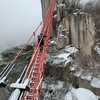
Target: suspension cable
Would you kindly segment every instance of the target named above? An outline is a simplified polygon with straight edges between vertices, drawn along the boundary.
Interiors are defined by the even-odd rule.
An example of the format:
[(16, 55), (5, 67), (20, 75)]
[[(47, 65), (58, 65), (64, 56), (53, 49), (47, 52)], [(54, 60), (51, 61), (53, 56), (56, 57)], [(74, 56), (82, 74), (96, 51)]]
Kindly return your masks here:
[(14, 63), (22, 52), (25, 48), (26, 46), (35, 34), (36, 32), (42, 24), (43, 20), (42, 20), (39, 25), (33, 33), (26, 43), (25, 45), (24, 43), (24, 46), (22, 48), (18, 53), (14, 59), (13, 59), (12, 63)]

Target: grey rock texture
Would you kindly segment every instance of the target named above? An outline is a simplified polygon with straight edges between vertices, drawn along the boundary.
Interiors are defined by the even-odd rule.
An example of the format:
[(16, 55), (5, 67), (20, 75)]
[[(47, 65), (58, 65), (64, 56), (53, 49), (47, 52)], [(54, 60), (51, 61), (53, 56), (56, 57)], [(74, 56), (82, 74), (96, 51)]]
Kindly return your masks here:
[(69, 31), (65, 29), (64, 29), (62, 25), (60, 25), (57, 30), (58, 30), (57, 39), (57, 49), (61, 49), (65, 47), (65, 46), (69, 44)]
[[(65, 61), (61, 59), (56, 58), (53, 56), (49, 57), (51, 58), (48, 57), (45, 73), (46, 76), (55, 77), (55, 79), (61, 80), (62, 81), (71, 83), (75, 88), (79, 88), (80, 87), (85, 88), (90, 90), (95, 94), (99, 96), (100, 96), (100, 86), (99, 84), (100, 80), (100, 76), (98, 71), (97, 70), (98, 67), (95, 64), (92, 60), (90, 56), (86, 55), (82, 55), (78, 52), (75, 54), (73, 54), (68, 57), (72, 57), (73, 59), (73, 60), (65, 65), (66, 61)], [(95, 65), (95, 69), (94, 67)]]
[(42, 10), (42, 17), (44, 18), (47, 11), (50, 4), (50, 1), (52, 0), (41, 0)]
[(82, 14), (78, 14), (80, 15), (75, 14), (71, 14), (70, 17), (70, 31), (71, 43), (76, 47), (80, 49), (81, 51), (86, 53), (87, 54), (91, 55), (91, 47), (94, 45), (96, 32), (95, 30), (95, 26), (93, 25), (95, 25), (93, 20), (91, 16), (92, 15), (84, 14), (86, 13)]
[(8, 99), (10, 95), (10, 94), (11, 90), (10, 92), (8, 88), (0, 88), (0, 100), (8, 100)]
[[(57, 37), (58, 39), (57, 48), (60, 49), (65, 47), (66, 45), (71, 44), (77, 48), (81, 50), (81, 52), (91, 55), (91, 48), (94, 44), (95, 40), (96, 32), (95, 24), (93, 18), (91, 17), (92, 16), (83, 12), (79, 12), (73, 13), (69, 15), (67, 11), (65, 10), (64, 10), (66, 6), (70, 5), (69, 4), (68, 0), (56, 0), (56, 3), (54, 11), (54, 16), (56, 15), (55, 19), (54, 17), (53, 19), (53, 23), (52, 28), (51, 37), (55, 38)], [(62, 25), (64, 29), (68, 30), (69, 32), (69, 37), (67, 38), (67, 42), (65, 42), (66, 40), (60, 35), (58, 35), (63, 33), (60, 30), (60, 34), (57, 30), (60, 25)], [(43, 16), (45, 15), (48, 7), (50, 3), (50, 0), (41, 0), (42, 4), (42, 12)], [(66, 38), (66, 35), (65, 36)]]
[[(100, 87), (96, 88), (94, 84), (94, 87), (92, 83), (94, 80), (94, 79), (98, 79), (97, 82), (97, 84), (100, 80), (99, 75), (97, 71), (98, 66), (96, 66), (96, 63), (92, 60), (91, 55), (92, 57), (92, 47), (94, 46), (96, 35), (96, 30), (94, 21), (91, 15), (87, 14), (83, 12), (78, 11), (74, 13), (70, 14), (65, 10), (64, 10), (67, 5), (68, 7), (69, 2), (66, 0), (56, 0), (56, 3), (54, 11), (54, 16), (56, 16), (57, 17), (53, 17), (53, 26), (52, 30), (51, 37), (56, 38), (57, 38), (57, 43), (56, 45), (57, 49), (62, 49), (66, 46), (68, 45), (72, 45), (79, 49), (80, 50), (79, 55), (73, 56), (75, 55), (71, 55), (73, 59), (73, 62), (67, 64), (65, 68), (63, 64), (58, 61), (60, 63), (53, 65), (53, 62), (56, 61), (57, 63), (56, 59), (50, 59), (47, 63), (46, 71), (45, 75), (55, 76), (58, 80), (69, 81), (67, 82), (73, 83), (73, 86), (77, 87), (75, 88), (81, 87), (89, 89), (95, 93), (95, 94), (100, 95)], [(45, 6), (44, 8), (42, 8), (43, 15), (46, 13), (47, 9)], [(72, 67), (73, 70), (73, 65), (76, 69), (70, 73), (70, 68)], [(46, 3), (45, 2), (44, 0), (40, 0), (42, 1), (42, 4)], [(50, 1), (48, 0), (47, 6), (49, 6)], [(86, 56), (83, 54), (87, 54)], [(81, 55), (82, 52), (83, 55), (82, 55)], [(46, 10), (43, 10), (44, 9)]]

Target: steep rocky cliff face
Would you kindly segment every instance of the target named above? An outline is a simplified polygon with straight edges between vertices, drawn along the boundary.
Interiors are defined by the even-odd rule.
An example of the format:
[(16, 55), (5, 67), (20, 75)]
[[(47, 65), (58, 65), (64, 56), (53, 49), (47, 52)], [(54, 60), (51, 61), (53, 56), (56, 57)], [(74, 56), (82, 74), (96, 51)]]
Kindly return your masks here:
[(52, 0), (41, 0), (42, 10), (42, 17), (44, 18), (45, 15), (50, 4), (50, 1)]
[[(95, 62), (91, 57), (90, 55), (80, 53), (80, 51), (74, 47), (70, 46), (65, 47), (62, 51), (61, 49), (61, 51), (56, 49), (56, 44), (51, 44), (52, 42), (49, 45), (49, 49), (47, 57), (47, 61), (45, 62), (47, 62), (45, 72), (45, 76), (54, 77), (56, 79), (64, 82), (67, 83), (67, 82), (72, 84), (75, 88), (79, 88), (80, 87), (85, 88), (90, 90), (95, 94), (100, 96), (100, 74), (99, 76), (100, 68), (100, 63)], [(67, 87), (66, 89), (68, 89)]]
[[(66, 45), (71, 44), (82, 51), (84, 53), (91, 55), (91, 47), (94, 45), (96, 33), (95, 24), (93, 18), (91, 17), (92, 16), (83, 12), (76, 11), (75, 13), (70, 14), (65, 10), (68, 5), (68, 1), (66, 0), (56, 0), (55, 11), (54, 9), (53, 23), (52, 28), (51, 37), (57, 37), (57, 48), (60, 49), (64, 48)], [(48, 7), (50, 3), (50, 0), (41, 0), (42, 6), (42, 11), (43, 17), (44, 17)]]
[[(74, 84), (72, 85), (76, 87), (76, 88), (81, 87), (86, 88), (94, 92), (95, 94), (100, 95), (100, 88), (99, 81), (100, 83), (99, 73), (98, 73), (100, 70), (99, 68), (100, 64), (98, 59), (100, 58), (100, 43), (99, 43), (94, 47), (96, 35), (96, 30), (94, 21), (91, 15), (90, 15), (86, 13), (78, 11), (80, 10), (73, 12), (75, 13), (67, 14), (69, 13), (65, 10), (68, 5), (69, 4), (67, 0), (56, 0), (56, 3), (54, 11), (53, 22), (51, 36), (56, 42), (56, 46), (55, 48), (59, 50), (57, 51), (63, 51), (63, 53), (68, 53), (68, 51), (65, 51), (64, 48), (68, 45), (70, 45), (75, 47), (79, 50), (78, 53), (76, 53), (69, 55), (69, 58), (73, 59), (72, 60), (71, 62), (67, 63), (67, 65), (65, 64), (67, 60), (63, 61), (62, 60), (61, 58), (59, 61), (59, 59), (53, 56), (50, 55), (52, 54), (49, 54), (50, 58), (48, 58), (45, 74), (45, 75), (49, 75), (52, 77), (54, 76), (59, 80), (67, 81)], [(46, 8), (44, 7), (42, 8), (43, 16), (44, 16), (46, 12), (50, 2), (50, 0), (48, 0), (45, 2), (45, 0), (41, 0), (42, 4), (42, 6), (47, 4), (45, 3), (47, 2), (48, 2)], [(54, 51), (52, 47), (51, 53), (52, 52)], [(93, 61), (93, 57), (95, 58)], [(56, 52), (56, 53), (60, 54), (57, 52)]]
[(75, 44), (75, 47), (79, 48), (81, 51), (87, 53), (85, 54), (90, 54), (91, 56), (91, 47), (94, 45), (96, 33), (95, 29), (95, 25), (92, 17), (91, 16), (91, 15), (84, 13), (80, 14), (82, 13), (79, 14), (75, 13), (73, 14), (71, 14), (70, 19), (70, 25), (69, 23), (70, 27), (70, 32), (71, 42), (74, 46)]

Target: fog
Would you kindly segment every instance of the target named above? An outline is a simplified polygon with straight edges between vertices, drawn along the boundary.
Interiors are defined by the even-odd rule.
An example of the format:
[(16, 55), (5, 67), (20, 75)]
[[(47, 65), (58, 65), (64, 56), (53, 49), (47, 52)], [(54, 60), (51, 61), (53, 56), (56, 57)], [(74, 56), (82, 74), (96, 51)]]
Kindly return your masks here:
[[(8, 48), (22, 44), (26, 43), (26, 42), (35, 30), (40, 23), (42, 19), (41, 8), (41, 4), (40, 0), (0, 0), (0, 51), (2, 51)], [(33, 37), (31, 42), (34, 42), (34, 38)], [(35, 34), (37, 34), (41, 31), (39, 31)]]
[(83, 4), (89, 2), (87, 1), (92, 1), (90, 0), (80, 0), (81, 4), (82, 2)]

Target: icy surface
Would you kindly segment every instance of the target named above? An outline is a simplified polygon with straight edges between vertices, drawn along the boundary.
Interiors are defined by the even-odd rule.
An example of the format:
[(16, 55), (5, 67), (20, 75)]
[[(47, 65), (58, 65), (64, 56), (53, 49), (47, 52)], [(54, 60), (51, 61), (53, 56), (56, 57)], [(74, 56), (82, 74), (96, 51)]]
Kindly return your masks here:
[(56, 57), (63, 58), (66, 60), (68, 60), (68, 58), (70, 54), (71, 53), (64, 53), (59, 55)]
[(100, 54), (100, 49), (97, 45), (96, 47), (95, 45), (94, 50), (97, 51), (98, 54)]
[(91, 82), (91, 86), (93, 87), (100, 88), (100, 79), (94, 77)]
[(52, 90), (61, 89), (63, 86), (63, 82), (58, 81), (57, 85), (53, 84), (52, 83), (50, 87)]
[(83, 88), (77, 88), (79, 89), (72, 88), (72, 90), (68, 92), (64, 99), (65, 100), (98, 100), (99, 97), (98, 97), (91, 91), (87, 89)]
[(82, 88), (78, 88), (77, 90), (76, 88), (75, 95), (78, 100), (97, 100), (95, 95), (94, 94), (94, 93), (87, 89)]
[(57, 28), (59, 29), (63, 29), (63, 25), (61, 25)]
[(65, 51), (71, 53), (69, 54), (74, 53), (75, 53), (79, 50), (74, 47), (71, 47), (70, 45), (65, 47)]
[(41, 100), (99, 100), (100, 98), (100, 97), (95, 95), (92, 91), (88, 90), (89, 89), (81, 88), (75, 89), (72, 85), (68, 85), (68, 84), (67, 82), (65, 87), (65, 83), (61, 81), (58, 81), (53, 78), (47, 77), (49, 78), (46, 78), (42, 85), (43, 90), (41, 91), (43, 91), (42, 94), (43, 92)]
[(84, 12), (80, 12), (80, 14), (84, 14)]
[(68, 92), (66, 96), (65, 95), (65, 100), (73, 100), (71, 92)]
[(58, 81), (52, 77), (53, 78), (47, 77), (44, 79), (44, 81), (42, 85), (42, 95), (41, 100), (63, 100), (63, 98), (66, 94), (68, 90), (69, 85), (67, 83), (65, 84), (64, 82), (60, 81)]
[[(69, 57), (70, 53), (65, 53), (61, 54), (55, 57), (62, 58), (64, 59), (62, 61), (64, 62), (65, 60), (65, 65), (73, 60), (71, 59), (73, 58)], [(61, 60), (57, 62), (57, 60), (55, 60), (55, 63), (60, 63)], [(58, 58), (58, 60), (59, 60), (59, 59)]]
[(54, 41), (50, 41), (50, 44), (56, 44), (56, 42)]
[(60, 7), (65, 7), (67, 5), (63, 4), (60, 4), (56, 6)]
[(77, 15), (77, 11), (76, 13), (72, 13), (75, 15)]
[(61, 37), (68, 38), (64, 35), (60, 34)]
[(79, 50), (74, 47), (67, 46), (66, 45), (65, 50), (67, 53), (64, 53), (57, 56), (57, 57), (62, 58), (66, 59), (64, 60), (70, 60), (68, 58), (70, 54), (75, 53)]
[(81, 70), (76, 72), (74, 75), (78, 77), (83, 74), (82, 73), (83, 70), (81, 68)]
[(61, 31), (66, 31), (68, 29), (64, 29)]
[(73, 67), (69, 69), (72, 71), (75, 71), (76, 69), (77, 68)]
[(52, 17), (57, 18), (57, 14), (56, 14)]
[[(50, 64), (50, 61), (52, 65), (56, 65), (62, 63), (60, 64), (64, 66), (63, 67), (67, 65), (68, 63), (72, 61), (72, 57), (69, 55), (76, 53), (78, 50), (74, 47), (69, 46), (65, 47), (65, 48), (64, 52), (61, 53), (55, 56), (49, 56), (50, 58), (46, 61), (49, 61)], [(49, 42), (54, 44), (56, 42), (53, 41)]]
[(84, 79), (91, 81), (92, 77), (93, 77), (93, 73), (88, 73), (85, 75), (81, 75), (81, 78)]

